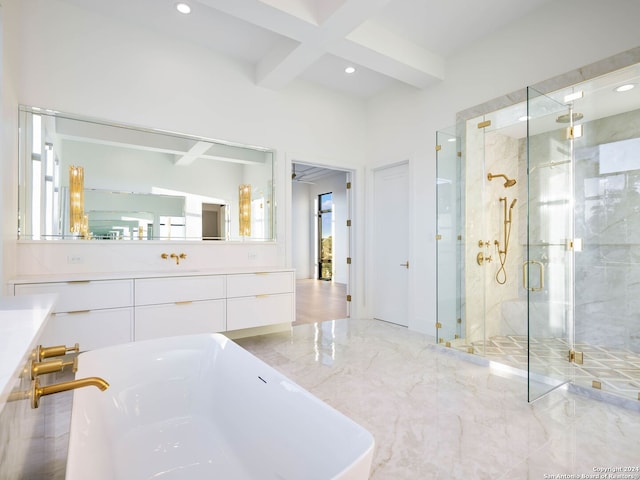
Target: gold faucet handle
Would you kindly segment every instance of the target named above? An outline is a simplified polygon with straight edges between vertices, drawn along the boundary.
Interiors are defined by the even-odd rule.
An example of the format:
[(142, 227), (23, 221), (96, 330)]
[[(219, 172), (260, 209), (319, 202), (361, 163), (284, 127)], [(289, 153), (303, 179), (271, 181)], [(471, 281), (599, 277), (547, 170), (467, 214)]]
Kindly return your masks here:
[(170, 256), (166, 253), (161, 253), (161, 257), (162, 259), (166, 259)]
[(37, 346), (36, 359), (39, 362), (47, 358), (62, 356), (69, 353), (79, 352), (79, 344), (75, 342), (75, 346), (69, 347), (62, 345), (48, 347), (44, 347), (41, 345)]
[(76, 373), (78, 369), (78, 358), (76, 355), (73, 359), (67, 362), (63, 362), (62, 365), (62, 370), (66, 367), (71, 366), (71, 369), (72, 373)]
[(180, 253), (179, 256), (180, 259), (185, 259), (187, 258), (187, 254), (185, 253)]
[(63, 361), (58, 359), (59, 360), (50, 360), (38, 362), (32, 362), (31, 367), (31, 378), (34, 379), (40, 375), (52, 373), (62, 371), (64, 367), (63, 365)]
[(69, 361), (65, 362), (61, 359), (53, 360), (48, 360), (37, 362), (35, 361), (31, 363), (31, 379), (34, 380), (37, 376), (47, 374), (63, 371), (65, 367), (70, 366), (72, 367), (72, 372), (76, 374), (78, 366), (78, 356)]

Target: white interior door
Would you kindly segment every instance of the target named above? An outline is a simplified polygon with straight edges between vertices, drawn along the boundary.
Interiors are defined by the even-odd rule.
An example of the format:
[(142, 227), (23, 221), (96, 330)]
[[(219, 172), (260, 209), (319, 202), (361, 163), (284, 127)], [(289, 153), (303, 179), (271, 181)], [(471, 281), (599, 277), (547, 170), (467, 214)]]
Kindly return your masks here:
[(409, 237), (409, 173), (408, 162), (393, 166), (374, 170), (373, 231), (373, 314), (374, 318), (406, 326), (408, 325)]

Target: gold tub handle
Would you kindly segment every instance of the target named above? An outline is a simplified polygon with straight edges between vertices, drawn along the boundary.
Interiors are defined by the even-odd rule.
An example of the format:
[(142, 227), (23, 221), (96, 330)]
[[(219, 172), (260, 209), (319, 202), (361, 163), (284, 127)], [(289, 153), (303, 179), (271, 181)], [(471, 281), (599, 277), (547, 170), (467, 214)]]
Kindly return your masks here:
[[(523, 282), (523, 288), (524, 288), (530, 291), (542, 291), (544, 288), (544, 266), (542, 262), (533, 260), (523, 262), (522, 270), (523, 274), (522, 278)], [(528, 284), (527, 272), (528, 268), (528, 264), (532, 264), (539, 267), (539, 287), (530, 287)]]

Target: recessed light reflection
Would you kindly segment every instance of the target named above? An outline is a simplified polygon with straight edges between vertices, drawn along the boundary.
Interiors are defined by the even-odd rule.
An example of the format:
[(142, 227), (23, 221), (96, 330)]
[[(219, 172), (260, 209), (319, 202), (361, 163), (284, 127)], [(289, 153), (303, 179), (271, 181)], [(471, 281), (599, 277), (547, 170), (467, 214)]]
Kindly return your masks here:
[(355, 73), (356, 70), (355, 67), (349, 66), (347, 67), (346, 67), (344, 71), (348, 74), (352, 74)]
[(455, 142), (456, 140), (456, 138), (450, 138), (446, 141), (451, 142)]
[(623, 92), (628, 91), (634, 88), (636, 86), (633, 84), (625, 84), (615, 88), (615, 91), (618, 92)]
[(176, 8), (180, 13), (185, 14), (185, 15), (190, 13), (191, 12), (191, 8), (188, 4), (184, 3), (178, 3), (177, 5), (176, 3)]

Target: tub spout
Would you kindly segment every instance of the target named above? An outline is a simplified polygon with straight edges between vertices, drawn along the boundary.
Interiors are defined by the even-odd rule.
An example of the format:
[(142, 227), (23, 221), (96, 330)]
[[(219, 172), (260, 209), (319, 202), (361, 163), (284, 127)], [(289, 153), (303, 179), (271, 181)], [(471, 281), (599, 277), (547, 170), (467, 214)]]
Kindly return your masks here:
[(40, 398), (43, 396), (71, 390), (90, 386), (94, 386), (98, 388), (102, 391), (106, 390), (109, 386), (108, 382), (98, 377), (88, 377), (86, 378), (44, 386), (40, 386), (37, 377), (32, 383), (32, 391), (31, 400), (32, 408), (38, 408)]

